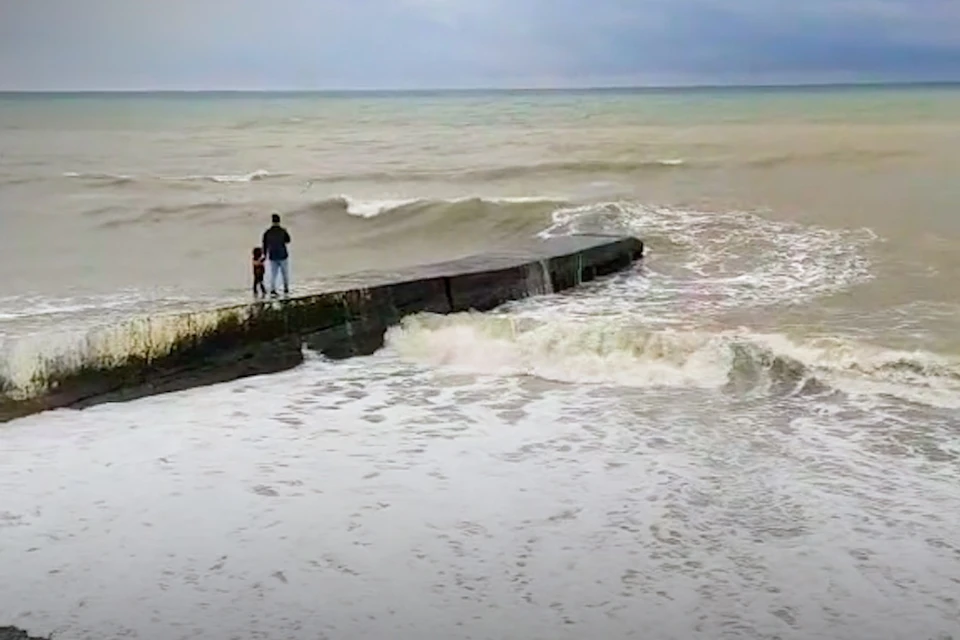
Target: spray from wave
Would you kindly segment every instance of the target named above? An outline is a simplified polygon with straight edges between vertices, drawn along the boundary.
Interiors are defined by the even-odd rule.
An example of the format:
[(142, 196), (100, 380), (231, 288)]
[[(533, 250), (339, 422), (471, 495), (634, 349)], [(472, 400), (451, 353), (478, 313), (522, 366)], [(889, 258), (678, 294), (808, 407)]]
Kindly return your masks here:
[[(838, 292), (873, 278), (864, 250), (878, 238), (871, 230), (828, 229), (773, 220), (747, 211), (703, 211), (651, 206), (630, 202), (611, 202), (562, 207), (552, 213), (552, 224), (538, 234), (542, 239), (585, 232), (643, 237), (651, 253), (662, 257), (648, 262), (645, 278), (622, 282), (619, 289), (609, 291), (613, 306), (630, 315), (645, 313), (648, 319), (666, 323), (693, 313), (716, 312), (760, 306), (800, 304), (813, 298)], [(571, 296), (568, 304), (577, 307), (577, 296)]]
[(402, 357), (436, 366), (444, 366), (478, 374), (529, 375), (563, 383), (610, 384), (629, 387), (718, 389), (740, 394), (759, 393), (794, 394), (833, 389), (854, 395), (894, 396), (903, 400), (947, 408), (960, 408), (960, 358), (950, 358), (924, 352), (900, 352), (837, 337), (794, 340), (784, 335), (755, 333), (745, 329), (724, 331), (681, 329), (652, 330), (638, 325), (625, 325), (621, 320), (543, 320), (498, 314), (458, 314), (447, 316), (421, 314), (406, 318), (388, 333), (387, 345)]
[(234, 307), (222, 309), (201, 310), (183, 313), (157, 314), (128, 319), (114, 324), (52, 333), (38, 333), (18, 340), (0, 343), (0, 387), (3, 393), (14, 399), (28, 398), (49, 389), (64, 376), (87, 370), (105, 370), (118, 367), (131, 360), (150, 362), (169, 353), (178, 345), (200, 338), (226, 323), (244, 321), (253, 311), (253, 307)]

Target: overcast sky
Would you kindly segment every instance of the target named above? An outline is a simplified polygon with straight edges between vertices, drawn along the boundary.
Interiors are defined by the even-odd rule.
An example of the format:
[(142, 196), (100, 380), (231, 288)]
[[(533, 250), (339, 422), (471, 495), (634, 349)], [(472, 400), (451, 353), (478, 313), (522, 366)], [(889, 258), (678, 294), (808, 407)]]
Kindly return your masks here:
[(960, 0), (0, 0), (0, 89), (306, 89), (756, 83), (960, 79)]

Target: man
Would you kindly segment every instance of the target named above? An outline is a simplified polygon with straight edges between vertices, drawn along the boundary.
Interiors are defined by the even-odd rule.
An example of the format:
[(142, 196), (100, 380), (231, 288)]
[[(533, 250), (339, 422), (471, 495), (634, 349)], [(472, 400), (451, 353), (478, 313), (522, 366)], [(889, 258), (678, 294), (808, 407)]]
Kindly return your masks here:
[(276, 283), (278, 272), (282, 273), (284, 289), (284, 294), (289, 294), (289, 280), (287, 244), (291, 242), (290, 236), (286, 229), (280, 225), (280, 215), (275, 212), (272, 216), (272, 226), (265, 231), (262, 238), (263, 249), (271, 269), (271, 296), (277, 296)]

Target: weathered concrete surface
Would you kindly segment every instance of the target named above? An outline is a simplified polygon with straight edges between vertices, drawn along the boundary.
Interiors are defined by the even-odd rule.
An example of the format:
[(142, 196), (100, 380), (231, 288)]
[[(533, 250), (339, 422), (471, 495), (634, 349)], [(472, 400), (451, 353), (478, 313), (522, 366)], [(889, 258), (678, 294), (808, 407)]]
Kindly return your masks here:
[(0, 397), (0, 422), (54, 408), (82, 408), (105, 402), (122, 401), (289, 369), (303, 362), (302, 345), (335, 359), (371, 354), (383, 345), (386, 330), (408, 314), (420, 312), (448, 313), (472, 310), (486, 311), (512, 300), (566, 289), (626, 269), (643, 256), (643, 242), (631, 237), (571, 236), (533, 243), (515, 251), (476, 256), (394, 272), (369, 271), (338, 279), (333, 290), (279, 301), (268, 301), (217, 310), (215, 325), (196, 323), (197, 314), (188, 313), (156, 320), (179, 329), (175, 342), (151, 346), (147, 337), (138, 341), (145, 349), (118, 363), (86, 362), (81, 369), (52, 370), (44, 381), (45, 391), (28, 398)]

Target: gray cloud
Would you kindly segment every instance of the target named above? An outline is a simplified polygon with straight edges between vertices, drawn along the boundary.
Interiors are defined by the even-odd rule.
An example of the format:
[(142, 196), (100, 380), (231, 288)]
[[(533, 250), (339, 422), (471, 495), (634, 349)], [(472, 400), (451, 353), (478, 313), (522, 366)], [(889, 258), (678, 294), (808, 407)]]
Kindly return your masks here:
[(960, 4), (954, 0), (807, 0), (795, 3), (767, 0), (274, 0), (0, 0), (0, 89), (259, 88), (355, 88), (567, 84), (786, 81), (916, 79), (960, 79)]

